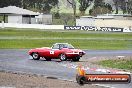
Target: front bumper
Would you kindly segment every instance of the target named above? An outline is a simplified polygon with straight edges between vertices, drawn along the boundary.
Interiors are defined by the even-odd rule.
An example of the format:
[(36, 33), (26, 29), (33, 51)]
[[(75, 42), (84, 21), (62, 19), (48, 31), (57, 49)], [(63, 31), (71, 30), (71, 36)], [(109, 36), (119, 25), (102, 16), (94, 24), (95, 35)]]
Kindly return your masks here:
[(66, 53), (67, 57), (74, 57), (79, 56), (81, 57), (86, 54), (83, 52), (76, 52), (78, 53), (74, 52), (72, 53)]

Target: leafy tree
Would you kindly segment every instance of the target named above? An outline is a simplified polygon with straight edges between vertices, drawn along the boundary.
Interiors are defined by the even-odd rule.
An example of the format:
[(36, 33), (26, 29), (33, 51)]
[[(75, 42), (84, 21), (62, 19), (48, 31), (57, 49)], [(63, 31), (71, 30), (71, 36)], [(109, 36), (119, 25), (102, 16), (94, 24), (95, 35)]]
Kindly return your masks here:
[(79, 0), (77, 1), (81, 4), (80, 5), (79, 9), (82, 15), (84, 15), (86, 10), (90, 5), (93, 0)]
[(128, 0), (128, 13), (132, 15), (132, 0)]
[(14, 6), (21, 7), (27, 9), (32, 9), (32, 8), (42, 11), (40, 12), (45, 12), (49, 13), (53, 6), (55, 6), (58, 2), (58, 0), (0, 0), (0, 7), (2, 7), (11, 6), (9, 5)]
[(111, 13), (112, 9), (111, 5), (107, 3), (104, 2), (104, 0), (95, 0), (94, 3), (94, 4), (93, 8), (89, 10), (89, 14), (95, 16), (98, 14), (104, 14)]
[(58, 4), (59, 1), (57, 0), (38, 0), (37, 7), (38, 5), (40, 10), (41, 8), (41, 11), (48, 13), (49, 13), (52, 8), (53, 7)]
[(130, 1), (132, 0), (113, 0), (116, 10), (116, 14), (118, 14), (120, 8), (123, 12), (124, 13), (128, 13), (129, 6), (128, 8), (129, 1), (131, 3)]
[(24, 0), (24, 7), (29, 8), (34, 8), (41, 11), (42, 12), (49, 13), (53, 6), (57, 5), (58, 1), (59, 0)]
[(76, 4), (75, 0), (67, 0), (68, 3), (72, 5), (73, 10), (74, 14), (74, 18), (73, 16), (74, 19), (74, 22), (76, 22)]
[(0, 0), (0, 5), (1, 9), (3, 7), (11, 6), (11, 5), (15, 6), (19, 6), (17, 7), (21, 6), (21, 4), (20, 0)]
[(102, 6), (104, 4), (103, 0), (94, 0), (94, 7), (98, 6)]

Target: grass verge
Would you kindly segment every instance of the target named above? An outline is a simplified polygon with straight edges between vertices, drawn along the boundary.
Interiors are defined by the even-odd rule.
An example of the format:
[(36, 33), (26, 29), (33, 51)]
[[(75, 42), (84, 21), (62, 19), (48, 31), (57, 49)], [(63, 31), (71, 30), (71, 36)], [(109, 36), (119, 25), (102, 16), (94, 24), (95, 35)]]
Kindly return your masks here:
[(47, 47), (52, 46), (53, 43), (61, 42), (65, 42), (70, 43), (77, 48), (86, 49), (91, 49), (98, 50), (96, 49), (103, 50), (121, 50), (132, 49), (132, 34), (130, 33), (126, 33), (104, 32), (94, 32), (82, 31), (64, 30), (50, 30), (28, 29), (17, 29), (10, 28), (6, 29), (1, 29), (0, 32), (0, 48), (4, 49), (7, 48), (30, 48), (43, 47)]
[(106, 32), (101, 32), (103, 33), (97, 32), (81, 31), (65, 30), (45, 30), (45, 31), (38, 29), (33, 29), (35, 30), (31, 29), (30, 30), (28, 29), (22, 29), (14, 30), (14, 28), (11, 28), (7, 29), (0, 29), (0, 37), (23, 37), (21, 38), (26, 37), (32, 38), (34, 37), (38, 37), (42, 38), (43, 36), (43, 38), (47, 37), (50, 38), (48, 37), (53, 38), (57, 37), (60, 38), (98, 38), (109, 39), (113, 38), (111, 39), (119, 39), (123, 40), (132, 39), (132, 33), (123, 33), (109, 32), (110, 33)]
[(62, 42), (71, 43), (74, 47), (84, 49), (92, 49), (96, 50), (97, 49), (101, 50), (103, 49), (112, 50), (127, 49), (129, 48), (125, 45), (127, 45), (127, 42), (120, 40), (121, 41), (114, 40), (116, 41), (112, 40), (113, 41), (107, 40), (92, 40), (80, 39), (82, 40), (74, 39), (1, 39), (0, 42), (0, 48), (4, 48), (2, 49), (7, 48), (28, 48), (43, 47), (48, 47), (53, 46), (51, 45), (58, 42), (60, 43)]
[(126, 69), (132, 71), (132, 59), (118, 59), (116, 60), (104, 60), (97, 63), (101, 65), (102, 65), (102, 66), (114, 68), (122, 69)]

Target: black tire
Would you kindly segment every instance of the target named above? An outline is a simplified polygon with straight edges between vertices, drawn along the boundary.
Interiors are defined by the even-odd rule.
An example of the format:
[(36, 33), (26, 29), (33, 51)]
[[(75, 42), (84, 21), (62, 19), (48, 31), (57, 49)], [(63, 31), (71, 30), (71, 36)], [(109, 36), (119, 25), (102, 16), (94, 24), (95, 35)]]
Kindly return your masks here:
[(77, 83), (82, 86), (86, 83), (86, 81), (85, 77), (81, 76), (78, 76), (77, 74), (76, 79)]
[(33, 60), (39, 60), (40, 58), (39, 54), (37, 53), (32, 53)]
[(63, 53), (59, 55), (59, 59), (62, 61), (66, 61), (67, 59), (66, 55)]
[(74, 61), (79, 61), (80, 57), (81, 56), (78, 56), (72, 59)]

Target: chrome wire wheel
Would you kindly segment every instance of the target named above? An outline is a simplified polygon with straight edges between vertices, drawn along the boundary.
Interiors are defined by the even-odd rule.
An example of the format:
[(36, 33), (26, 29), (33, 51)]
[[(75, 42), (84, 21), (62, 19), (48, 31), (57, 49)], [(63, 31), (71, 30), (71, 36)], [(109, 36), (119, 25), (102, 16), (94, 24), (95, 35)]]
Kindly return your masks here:
[(66, 61), (67, 59), (65, 54), (60, 54), (60, 57), (59, 57), (61, 61)]
[(39, 60), (40, 58), (38, 53), (33, 53), (32, 56), (34, 60)]

